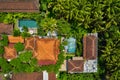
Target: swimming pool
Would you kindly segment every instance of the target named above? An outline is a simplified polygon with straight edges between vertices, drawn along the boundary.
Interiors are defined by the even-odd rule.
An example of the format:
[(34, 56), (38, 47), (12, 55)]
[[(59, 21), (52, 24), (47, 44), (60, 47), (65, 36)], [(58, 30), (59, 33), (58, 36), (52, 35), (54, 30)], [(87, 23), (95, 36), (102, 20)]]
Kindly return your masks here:
[(19, 20), (19, 23), (18, 25), (21, 29), (24, 25), (25, 26), (29, 28), (37, 28), (38, 26), (36, 21), (34, 20)]

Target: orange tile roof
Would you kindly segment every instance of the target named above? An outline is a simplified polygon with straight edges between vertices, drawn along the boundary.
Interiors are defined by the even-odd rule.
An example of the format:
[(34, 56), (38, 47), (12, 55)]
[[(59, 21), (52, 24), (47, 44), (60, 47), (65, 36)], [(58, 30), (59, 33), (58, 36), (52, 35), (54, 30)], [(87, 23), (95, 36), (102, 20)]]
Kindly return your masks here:
[(22, 36), (17, 36), (17, 37), (9, 35), (8, 38), (9, 43), (18, 43), (19, 42), (24, 43), (24, 38), (20, 37)]
[(12, 59), (17, 57), (17, 53), (15, 49), (15, 48), (7, 46), (8, 47), (4, 47), (5, 51), (4, 56), (5, 59)]
[(59, 47), (59, 40), (55, 39), (38, 39), (36, 42), (36, 48), (34, 52), (34, 54), (37, 59), (38, 60), (40, 65), (46, 65), (51, 64), (55, 64), (58, 59)]
[(0, 12), (39, 12), (39, 0), (0, 0)]
[(25, 41), (25, 49), (28, 50), (34, 50), (35, 49), (35, 45), (36, 39), (35, 37), (28, 37), (30, 38), (26, 38)]

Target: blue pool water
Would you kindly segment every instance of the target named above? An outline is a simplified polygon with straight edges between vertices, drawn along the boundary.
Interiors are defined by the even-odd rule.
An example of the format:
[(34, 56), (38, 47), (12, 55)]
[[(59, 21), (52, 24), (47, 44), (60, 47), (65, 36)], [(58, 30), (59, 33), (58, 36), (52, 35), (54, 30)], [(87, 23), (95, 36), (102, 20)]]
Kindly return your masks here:
[(37, 26), (38, 26), (36, 21), (34, 20), (19, 20), (19, 26), (21, 29), (24, 25), (25, 26), (29, 28), (37, 28)]

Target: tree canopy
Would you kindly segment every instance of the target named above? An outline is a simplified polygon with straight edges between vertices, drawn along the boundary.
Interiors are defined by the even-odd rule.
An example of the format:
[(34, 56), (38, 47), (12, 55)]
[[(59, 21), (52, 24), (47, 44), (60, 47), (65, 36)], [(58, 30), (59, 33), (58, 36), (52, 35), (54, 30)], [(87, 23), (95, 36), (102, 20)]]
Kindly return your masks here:
[[(52, 31), (53, 29), (58, 30), (58, 34), (63, 35), (63, 34), (67, 34), (66, 37), (72, 36), (76, 38), (77, 42), (77, 48), (76, 55), (78, 56), (82, 55), (82, 38), (84, 34), (93, 32), (97, 32), (99, 37), (98, 44), (98, 72), (94, 74), (85, 74), (87, 73), (81, 74), (75, 74), (71, 75), (66, 73), (60, 73), (61, 77), (59, 78), (64, 80), (68, 79), (73, 80), (80, 80), (79, 78), (82, 77), (86, 77), (82, 79), (81, 80), (87, 80), (85, 79), (92, 80), (97, 80), (101, 79), (112, 80), (119, 80), (120, 78), (120, 58), (119, 60), (120, 54), (119, 55), (120, 51), (120, 0), (40, 0), (40, 4), (41, 4), (40, 8), (41, 12), (39, 13), (0, 13), (0, 22), (9, 23), (16, 23), (17, 19), (32, 19), (36, 20), (39, 26), (38, 29), (38, 35), (46, 35), (44, 34), (48, 31), (47, 29), (51, 30)], [(17, 35), (21, 34), (16, 31), (14, 31), (14, 35)], [(2, 40), (5, 42), (4, 45), (8, 45), (7, 44), (8, 41)], [(57, 25), (52, 26), (52, 23), (54, 23)], [(7, 63), (3, 65), (2, 69), (4, 66), (4, 65), (8, 65)], [(1, 60), (5, 62), (6, 61), (0, 58)], [(78, 76), (80, 77), (77, 78), (77, 75)], [(4, 70), (5, 72), (7, 71), (5, 70)], [(58, 69), (59, 65), (57, 68)], [(9, 70), (10, 66), (8, 69)], [(48, 69), (51, 70), (53, 69)]]

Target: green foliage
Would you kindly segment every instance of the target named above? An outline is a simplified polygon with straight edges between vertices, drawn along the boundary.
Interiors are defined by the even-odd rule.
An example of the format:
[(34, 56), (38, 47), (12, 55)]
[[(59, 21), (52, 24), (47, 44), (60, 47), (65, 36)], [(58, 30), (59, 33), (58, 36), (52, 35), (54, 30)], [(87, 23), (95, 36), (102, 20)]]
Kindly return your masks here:
[(43, 29), (40, 25), (38, 28), (38, 35), (41, 36), (45, 36), (46, 34), (43, 30)]
[(28, 27), (24, 26), (23, 26), (22, 30), (25, 32), (28, 32)]
[[(76, 52), (76, 56), (81, 56), (83, 52), (83, 36), (89, 32), (87, 30), (82, 27), (84, 26), (80, 26), (74, 23), (73, 25), (72, 23), (72, 29), (73, 27), (72, 33), (73, 35), (76, 39), (76, 47), (77, 45)], [(75, 26), (77, 27), (74, 27)]]
[(24, 52), (19, 55), (19, 57), (20, 61), (25, 63), (29, 62), (30, 58), (31, 60), (32, 54), (32, 53), (28, 51), (26, 52)]
[[(71, 33), (74, 35), (77, 40), (77, 55), (81, 55), (82, 51), (82, 37), (85, 33), (98, 32), (99, 36), (99, 49), (98, 49), (100, 61), (103, 64), (99, 66), (101, 67), (99, 68), (104, 68), (105, 72), (105, 74), (104, 71), (100, 71), (103, 72), (105, 77), (106, 76), (108, 77), (105, 79), (111, 80), (109, 79), (116, 80), (118, 79), (114, 77), (119, 77), (118, 73), (117, 75), (120, 66), (119, 61), (119, 54), (120, 50), (119, 48), (120, 30), (119, 25), (120, 27), (120, 20), (119, 16), (120, 10), (120, 1), (118, 0), (97, 0), (99, 1), (93, 0), (58, 0), (54, 2), (52, 2), (49, 4), (52, 8), (53, 7), (52, 13), (54, 13), (56, 18), (58, 18), (62, 17), (66, 20), (72, 24), (71, 30), (72, 29)], [(116, 76), (114, 75), (115, 73), (116, 75)], [(77, 79), (72, 79), (75, 80)]]
[(30, 37), (32, 35), (30, 33), (26, 32), (22, 32), (21, 35), (23, 38)]
[(53, 70), (56, 74), (58, 72), (65, 59), (64, 54), (65, 53), (61, 52), (58, 57), (58, 60), (56, 64), (55, 65), (55, 69)]
[(0, 40), (0, 54), (3, 54), (4, 52), (4, 46), (7, 46), (8, 44), (8, 36), (3, 34), (2, 36), (2, 40)]
[(4, 52), (4, 47), (2, 46), (0, 46), (0, 54), (3, 54)]
[(119, 58), (120, 56), (119, 55), (120, 51), (119, 46), (120, 48), (120, 31), (118, 27), (116, 26), (115, 28), (115, 25), (113, 29), (113, 27), (109, 28), (109, 31), (111, 32), (104, 32), (106, 33), (104, 37), (105, 37), (104, 40), (105, 41), (104, 44), (105, 42), (104, 47), (101, 51), (103, 51), (101, 52), (105, 54), (102, 54), (101, 58), (103, 58), (104, 62), (107, 62), (105, 63), (106, 73), (107, 74), (106, 77), (107, 79), (111, 79), (112, 76), (112, 80), (114, 78), (114, 74), (116, 74), (116, 77), (118, 77), (120, 76), (115, 73), (119, 72), (119, 66), (120, 68), (119, 60), (120, 62)]
[(41, 11), (44, 12), (48, 10), (48, 3), (52, 1), (53, 0), (40, 0), (41, 5), (40, 8)]
[(10, 65), (14, 67), (12, 67), (12, 72), (16, 73), (21, 72), (32, 72), (36, 71), (37, 65), (37, 60), (34, 58), (32, 58), (32, 52), (28, 51), (27, 51), (20, 53), (18, 57), (19, 58), (14, 59), (10, 61)]
[(8, 60), (4, 60), (6, 59), (0, 57), (0, 66), (2, 70), (3, 73), (7, 73), (11, 71), (12, 67), (7, 61)]
[(13, 20), (13, 15), (9, 13), (7, 13), (7, 16), (6, 14), (5, 18), (3, 22), (7, 24), (12, 23), (13, 23), (14, 19)]
[(8, 36), (3, 34), (2, 36), (2, 40), (0, 40), (0, 45), (1, 47), (9, 45), (8, 44)]
[(0, 13), (0, 22), (3, 22), (6, 16), (6, 13)]
[(13, 32), (13, 36), (20, 36), (21, 33), (19, 29), (14, 29)]
[(27, 18), (33, 18), (33, 19), (37, 17), (35, 16), (40, 14), (34, 13), (19, 13), (15, 12), (17, 13), (4, 13), (3, 18), (4, 16), (4, 18), (3, 22), (8, 24), (9, 23), (15, 24), (16, 23), (18, 19)]
[(52, 31), (50, 32), (55, 31), (56, 31), (57, 27), (56, 23), (57, 25), (57, 20), (52, 18), (43, 18), (45, 19), (41, 20), (40, 27), (42, 27), (42, 30), (46, 32), (47, 33), (48, 31)]
[(69, 23), (62, 18), (57, 21), (57, 26), (58, 26), (57, 28), (58, 30), (57, 29), (58, 35), (69, 35), (71, 30), (71, 27)]
[(98, 78), (95, 78), (95, 74), (90, 73), (92, 74), (87, 73), (73, 74), (69, 74), (65, 72), (60, 72), (58, 78), (58, 80), (102, 80)]
[(25, 50), (24, 49), (24, 45), (23, 44), (19, 42), (20, 43), (16, 43), (14, 46), (14, 48), (15, 48), (17, 52)]
[(117, 21), (116, 18), (117, 18), (119, 14), (118, 14), (120, 10), (119, 9), (119, 2), (120, 4), (119, 0), (114, 0), (108, 1), (110, 0), (100, 1), (102, 0), (97, 1), (85, 0), (79, 0), (81, 1), (77, 0), (76, 1), (70, 0), (57, 0), (56, 2), (52, 2), (51, 1), (50, 6), (53, 6), (53, 11), (58, 19), (59, 17), (59, 16), (72, 22), (73, 20), (77, 22), (79, 25), (83, 25), (83, 27), (87, 29), (91, 29), (92, 32), (98, 32), (103, 31), (109, 28), (112, 24), (117, 25)]
[[(34, 19), (39, 22), (37, 23), (39, 24), (38, 33), (40, 35), (44, 35), (49, 31), (57, 30), (55, 31), (57, 31), (59, 35), (63, 35), (67, 34), (67, 37), (72, 36), (76, 38), (77, 42), (77, 49), (76, 56), (78, 56), (82, 55), (83, 52), (82, 51), (83, 47), (82, 38), (84, 34), (94, 32), (98, 32), (99, 36), (99, 43), (98, 47), (99, 47), (98, 51), (99, 55), (98, 56), (99, 61), (99, 66), (101, 71), (99, 73), (101, 74), (95, 74), (98, 76), (104, 75), (103, 76), (108, 80), (115, 80), (119, 79), (119, 71), (120, 63), (119, 65), (120, 59), (119, 61), (120, 45), (120, 27), (119, 29), (120, 23), (120, 1), (118, 0), (42, 0), (40, 1), (41, 7), (40, 6), (41, 13), (0, 13), (0, 22), (9, 23), (15, 23), (17, 19), (28, 18)], [(53, 71), (57, 72), (59, 67), (55, 68), (55, 65), (45, 66), (39, 68), (38, 66), (37, 66), (33, 68), (33, 66), (31, 68), (29, 65), (33, 65), (35, 64), (27, 64), (27, 63), (19, 62), (23, 64), (17, 64), (17, 63), (15, 64), (20, 66), (16, 67), (13, 67), (14, 72), (27, 71), (31, 70), (30, 71), (36, 70), (34, 71), (39, 71), (47, 69), (49, 71)], [(73, 75), (65, 73), (60, 73), (61, 77), (60, 76), (60, 80), (90, 80), (90, 79), (94, 80), (98, 80), (97, 78), (93, 78), (96, 75), (91, 74), (77, 74)], [(0, 41), (0, 45), (4, 46), (8, 44), (8, 43), (7, 39), (5, 39)], [(15, 32), (15, 36), (19, 36), (21, 32), (17, 31)], [(21, 34), (23, 37), (27, 35), (26, 33), (23, 33)], [(8, 69), (6, 70), (3, 69), (4, 72), (7, 72)], [(63, 46), (59, 48), (62, 50), (63, 48)], [(20, 61), (19, 57), (18, 59), (17, 57), (18, 61)], [(57, 25), (52, 25), (55, 24)]]
[(111, 80), (119, 80), (120, 78), (120, 70), (118, 70), (114, 72), (110, 79)]

